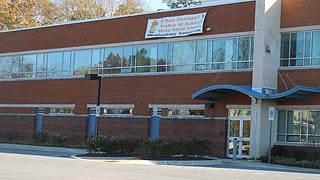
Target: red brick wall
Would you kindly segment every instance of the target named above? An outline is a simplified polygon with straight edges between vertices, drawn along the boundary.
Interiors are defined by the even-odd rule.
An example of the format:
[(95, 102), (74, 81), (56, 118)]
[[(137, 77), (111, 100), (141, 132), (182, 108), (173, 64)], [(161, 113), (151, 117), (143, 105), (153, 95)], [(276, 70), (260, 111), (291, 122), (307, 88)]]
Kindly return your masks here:
[(117, 118), (111, 117), (100, 117), (99, 120), (99, 135), (110, 136), (116, 136), (127, 137), (131, 139), (144, 140), (148, 138), (149, 138), (149, 126), (150, 118), (145, 118), (129, 117), (125, 118), (125, 117), (121, 118), (121, 117)]
[[(102, 79), (101, 96), (101, 104), (135, 104), (134, 115), (150, 115), (148, 104), (204, 104), (205, 101), (192, 100), (191, 95), (202, 88), (216, 84), (251, 85), (252, 72), (240, 72), (226, 73), (187, 74), (173, 75), (159, 75), (137, 76), (107, 77)], [(82, 78), (76, 79), (39, 80), (17, 81), (6, 81), (0, 82), (0, 92), (5, 92), (0, 94), (0, 100), (1, 104), (76, 104), (75, 114), (87, 114), (87, 104), (95, 104), (97, 93), (97, 81), (89, 81)], [(239, 98), (239, 102), (229, 99), (229, 102), (240, 103), (248, 102)], [(222, 107), (226, 105), (218, 102), (217, 106)], [(225, 115), (225, 112), (220, 113)]]
[(0, 53), (45, 49), (59, 48), (92, 45), (116, 43), (147, 40), (144, 38), (148, 19), (197, 13), (207, 12), (207, 17), (205, 21), (204, 28), (211, 27), (214, 29), (209, 32), (205, 32), (200, 35), (208, 35), (224, 33), (248, 31), (254, 31), (255, 2), (246, 2), (221, 6), (197, 8), (186, 10), (171, 11), (167, 12), (152, 14), (148, 14), (118, 18), (112, 18), (107, 20), (103, 20), (56, 26), (51, 27), (26, 30), (9, 32), (0, 32)]
[(282, 11), (281, 24), (281, 28), (297, 27), (302, 26), (306, 26), (319, 25), (320, 23), (320, 17), (319, 13), (320, 5), (320, 1), (318, 0), (282, 0)]
[(35, 126), (35, 118), (37, 117), (30, 115), (1, 115), (0, 118), (0, 140), (3, 141), (26, 141), (31, 142), (33, 139), (33, 134)]
[(177, 140), (190, 139), (195, 137), (199, 139), (207, 139), (212, 143), (211, 148), (211, 152), (214, 156), (225, 157), (226, 155), (226, 150), (227, 128), (227, 120), (200, 119), (170, 119), (162, 118), (160, 121), (160, 138), (167, 140)]
[(0, 108), (0, 113), (11, 113), (26, 114), (36, 114), (36, 108)]
[(43, 131), (47, 131), (49, 132), (63, 135), (67, 137), (66, 144), (74, 144), (72, 145), (78, 144), (82, 144), (86, 143), (87, 137), (87, 121), (88, 117), (84, 116), (44, 116), (43, 119)]

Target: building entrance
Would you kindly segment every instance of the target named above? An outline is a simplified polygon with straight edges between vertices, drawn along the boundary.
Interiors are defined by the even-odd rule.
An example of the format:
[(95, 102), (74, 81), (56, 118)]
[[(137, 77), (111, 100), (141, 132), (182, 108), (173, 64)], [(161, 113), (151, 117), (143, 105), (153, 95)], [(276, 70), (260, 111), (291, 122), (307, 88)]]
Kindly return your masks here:
[(250, 149), (251, 137), (250, 139), (251, 132), (250, 134), (251, 128), (251, 111), (249, 110), (235, 109), (229, 109), (228, 128), (228, 139), (227, 156), (232, 158), (233, 156), (233, 151), (236, 146), (236, 157), (241, 159), (242, 158), (249, 158), (250, 153)]

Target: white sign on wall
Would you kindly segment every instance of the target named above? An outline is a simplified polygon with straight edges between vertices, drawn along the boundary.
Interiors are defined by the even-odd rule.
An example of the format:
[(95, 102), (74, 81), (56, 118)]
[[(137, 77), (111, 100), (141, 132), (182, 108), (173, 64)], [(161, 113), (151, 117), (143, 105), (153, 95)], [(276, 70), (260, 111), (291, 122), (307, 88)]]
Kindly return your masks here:
[(202, 33), (203, 31), (203, 26), (206, 15), (206, 13), (202, 13), (198, 14), (191, 14), (187, 15), (179, 16), (166, 17), (157, 19), (149, 19), (148, 22), (146, 31), (145, 38), (154, 38), (167, 37), (186, 36), (191, 34), (195, 34)]

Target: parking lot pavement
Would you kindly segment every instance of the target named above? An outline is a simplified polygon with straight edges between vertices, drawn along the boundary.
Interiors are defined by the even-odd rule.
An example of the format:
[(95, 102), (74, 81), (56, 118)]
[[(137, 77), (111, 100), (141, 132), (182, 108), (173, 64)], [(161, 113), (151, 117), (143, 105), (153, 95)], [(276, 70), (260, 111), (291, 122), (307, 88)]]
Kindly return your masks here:
[(18, 154), (33, 155), (42, 156), (59, 157), (66, 158), (70, 158), (74, 155), (78, 154), (82, 154), (86, 153), (86, 150), (84, 149), (69, 148), (57, 147), (36, 146), (26, 145), (14, 144), (0, 143), (0, 152), (5, 153)]
[[(314, 169), (300, 168), (284, 166), (262, 163), (254, 161), (242, 160), (221, 159), (194, 161), (160, 161), (138, 160), (133, 160), (132, 161), (133, 157), (98, 157), (94, 158), (88, 157), (76, 157), (80, 160), (94, 161), (98, 161), (108, 163), (112, 163), (138, 165), (158, 165), (181, 166), (192, 166), (221, 169), (252, 170), (272, 171), (279, 172), (305, 173), (320, 174), (320, 169)], [(29, 155), (44, 156), (64, 158), (74, 158), (79, 154), (85, 154), (87, 151), (83, 149), (56, 147), (36, 146), (26, 145), (8, 144), (0, 143), (0, 153), (17, 154)]]

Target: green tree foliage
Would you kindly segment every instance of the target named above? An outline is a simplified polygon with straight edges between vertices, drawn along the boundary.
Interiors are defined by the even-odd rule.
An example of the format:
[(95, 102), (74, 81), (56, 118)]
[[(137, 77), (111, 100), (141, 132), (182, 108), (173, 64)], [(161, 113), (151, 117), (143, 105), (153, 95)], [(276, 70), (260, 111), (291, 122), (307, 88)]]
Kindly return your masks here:
[(162, 0), (162, 2), (168, 4), (166, 5), (172, 9), (184, 7), (188, 7), (194, 5), (200, 5), (202, 1), (200, 0)]

